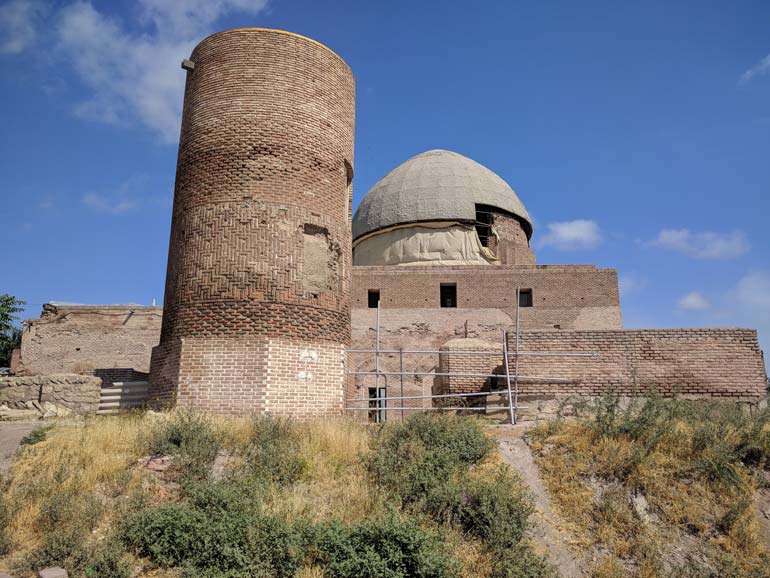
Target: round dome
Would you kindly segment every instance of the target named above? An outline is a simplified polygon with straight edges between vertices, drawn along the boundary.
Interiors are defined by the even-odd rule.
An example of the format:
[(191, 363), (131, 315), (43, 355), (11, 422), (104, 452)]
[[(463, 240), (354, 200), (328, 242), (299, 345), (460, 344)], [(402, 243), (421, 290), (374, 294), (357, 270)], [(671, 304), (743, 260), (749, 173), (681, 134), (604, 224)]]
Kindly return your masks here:
[(411, 158), (394, 169), (372, 187), (361, 202), (353, 219), (353, 239), (375, 231), (400, 224), (430, 221), (476, 221), (476, 205), (485, 205), (497, 208), (512, 214), (519, 218), (528, 238), (532, 235), (531, 220), (523, 204), (509, 185), (499, 176), (482, 165), (460, 154), (445, 150), (431, 150)]

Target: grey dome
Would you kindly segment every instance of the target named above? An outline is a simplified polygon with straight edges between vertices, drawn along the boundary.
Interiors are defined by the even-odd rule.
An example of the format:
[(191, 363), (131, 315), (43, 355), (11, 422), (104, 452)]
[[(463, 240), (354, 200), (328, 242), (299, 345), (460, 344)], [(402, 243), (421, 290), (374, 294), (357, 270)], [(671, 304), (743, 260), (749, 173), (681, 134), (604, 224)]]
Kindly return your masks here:
[(523, 227), (529, 239), (532, 233), (531, 220), (523, 204), (509, 185), (495, 173), (478, 163), (460, 154), (445, 150), (430, 150), (409, 159), (391, 171), (372, 187), (361, 202), (353, 219), (352, 231), (354, 240), (373, 231), (396, 225), (415, 222), (452, 220), (476, 221), (476, 204), (489, 205), (513, 214), (523, 221)]

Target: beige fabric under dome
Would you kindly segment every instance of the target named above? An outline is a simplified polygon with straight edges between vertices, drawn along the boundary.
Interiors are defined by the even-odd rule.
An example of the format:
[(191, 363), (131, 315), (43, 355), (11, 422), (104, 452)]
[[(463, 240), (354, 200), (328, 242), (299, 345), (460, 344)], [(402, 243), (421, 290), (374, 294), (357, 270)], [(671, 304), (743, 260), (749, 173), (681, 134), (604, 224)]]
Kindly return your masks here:
[(359, 266), (394, 265), (407, 266), (434, 265), (487, 265), (498, 260), (482, 245), (474, 228), (460, 223), (438, 222), (399, 226), (374, 233), (358, 239), (354, 244), (353, 253), (354, 257), (353, 264)]

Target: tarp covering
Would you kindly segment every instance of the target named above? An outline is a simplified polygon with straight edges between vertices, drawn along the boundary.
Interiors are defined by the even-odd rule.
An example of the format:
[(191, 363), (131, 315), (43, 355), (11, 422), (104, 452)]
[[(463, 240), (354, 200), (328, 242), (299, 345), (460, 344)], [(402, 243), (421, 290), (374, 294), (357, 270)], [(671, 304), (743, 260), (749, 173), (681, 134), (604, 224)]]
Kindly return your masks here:
[(497, 260), (487, 248), (483, 247), (474, 228), (457, 222), (437, 222), (411, 225), (404, 225), (382, 230), (359, 239), (355, 242), (353, 251), (354, 265), (361, 266), (396, 265), (406, 266), (445, 265), (487, 265)]

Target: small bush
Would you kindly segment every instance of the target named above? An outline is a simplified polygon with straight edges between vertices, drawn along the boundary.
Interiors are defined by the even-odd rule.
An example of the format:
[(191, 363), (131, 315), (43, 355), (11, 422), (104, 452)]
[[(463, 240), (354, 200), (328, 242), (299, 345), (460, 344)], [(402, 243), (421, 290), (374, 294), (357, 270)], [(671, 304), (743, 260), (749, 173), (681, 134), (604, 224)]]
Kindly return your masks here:
[(83, 575), (87, 578), (129, 578), (134, 575), (134, 571), (133, 566), (127, 558), (124, 550), (118, 542), (111, 540), (104, 544), (100, 544), (90, 552), (88, 557), (81, 565)]
[(373, 440), (373, 451), (370, 456), (368, 465), (375, 482), (390, 490), (406, 504), (427, 503), (429, 509), (436, 513), (441, 509), (454, 491), (449, 485), (457, 474), (465, 471), (471, 465), (480, 463), (489, 453), (494, 445), (486, 436), (478, 423), (469, 419), (450, 416), (435, 416), (417, 414), (400, 423), (390, 424), (382, 428)]
[(177, 411), (168, 419), (158, 424), (143, 441), (148, 452), (153, 455), (174, 455), (176, 465), (184, 475), (198, 479), (206, 478), (215, 459), (221, 447), (221, 443), (210, 421), (200, 415), (191, 412)]
[(498, 553), (502, 552), (519, 544), (526, 531), (529, 517), (534, 511), (533, 501), (521, 484), (511, 474), (508, 468), (501, 466), (492, 474), (491, 478), (475, 478), (468, 481), (456, 515), (457, 519), (464, 530), (479, 539), (489, 548)]
[(44, 533), (43, 543), (28, 555), (27, 559), (22, 563), (22, 567), (32, 569), (55, 565), (79, 567), (81, 561), (87, 558), (87, 542), (100, 517), (102, 508), (100, 502), (93, 496), (76, 494), (62, 489), (53, 492), (43, 504), (37, 523)]
[(450, 578), (458, 575), (458, 565), (446, 549), (437, 535), (423, 529), (412, 520), (401, 518), (392, 513), (380, 519), (368, 520), (348, 527), (335, 521), (320, 528), (317, 546), (319, 554), (319, 561), (326, 575), (338, 578)]
[(47, 426), (41, 426), (36, 428), (29, 433), (20, 440), (20, 445), (23, 446), (33, 445), (46, 440), (48, 432), (54, 427), (49, 425)]
[(492, 565), (492, 570), (488, 578), (558, 578), (558, 574), (545, 557), (537, 555), (530, 548), (520, 545), (494, 554)]
[[(9, 534), (8, 529), (11, 519), (11, 514), (8, 507), (6, 499), (1, 492), (0, 494), (0, 556), (8, 554), (11, 550), (13, 543)], [(0, 484), (0, 490), (2, 490), (2, 484)]]
[(137, 553), (161, 567), (184, 567), (185, 575), (196, 576), (243, 578), (254, 576), (274, 576), (278, 578), (294, 576), (302, 562), (304, 541), (303, 534), (280, 518), (261, 512), (258, 503), (253, 500), (254, 487), (228, 482), (198, 484), (190, 488), (190, 502), (186, 504), (174, 504), (137, 512), (122, 523), (121, 532), (122, 540)]
[(252, 476), (281, 484), (292, 483), (299, 479), (305, 470), (306, 464), (304, 460), (300, 455), (297, 433), (288, 419), (266, 415), (255, 417), (252, 424), (251, 436), (245, 452), (246, 464)]

